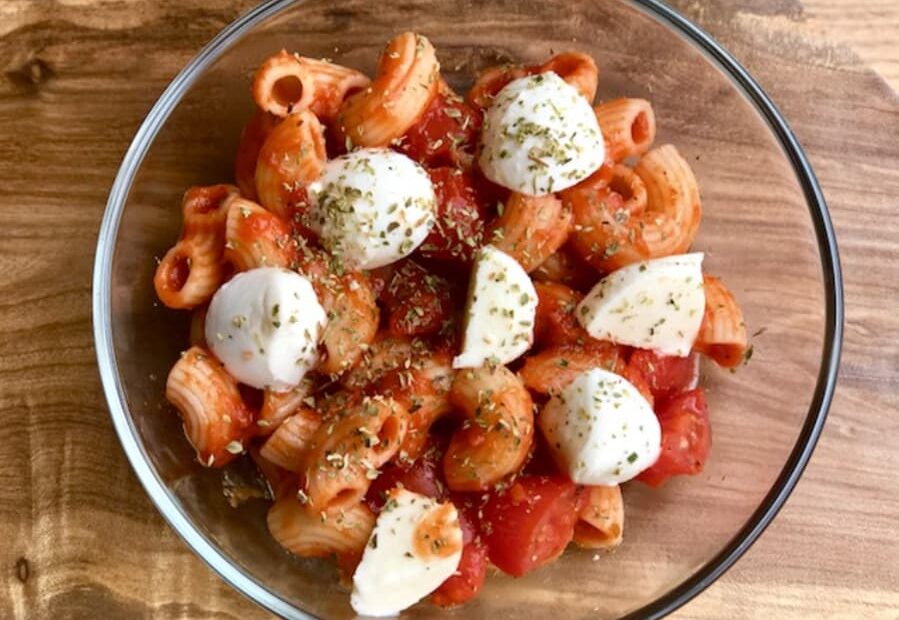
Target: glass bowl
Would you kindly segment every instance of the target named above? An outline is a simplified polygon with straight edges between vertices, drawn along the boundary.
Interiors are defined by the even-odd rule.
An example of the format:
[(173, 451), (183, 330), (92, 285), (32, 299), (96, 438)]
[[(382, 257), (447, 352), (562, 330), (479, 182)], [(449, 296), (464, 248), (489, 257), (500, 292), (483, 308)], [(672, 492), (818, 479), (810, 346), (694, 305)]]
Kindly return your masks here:
[(808, 161), (780, 113), (747, 72), (709, 36), (655, 0), (611, 1), (516, 0), (367, 2), (360, 0), (278, 1), (264, 3), (227, 27), (175, 78), (146, 118), (128, 150), (111, 191), (98, 243), (94, 280), (94, 324), (99, 366), (113, 421), (132, 466), (158, 509), (195, 552), (234, 587), (264, 608), (288, 618), (352, 618), (347, 594), (328, 563), (291, 557), (267, 534), (264, 501), (250, 501), (233, 510), (223, 496), (221, 473), (200, 467), (163, 395), (165, 376), (188, 340), (188, 316), (161, 308), (151, 286), (156, 261), (176, 239), (180, 224), (180, 196), (189, 185), (229, 182), (240, 128), (251, 112), (250, 76), (260, 61), (283, 47), (371, 71), (382, 45), (399, 31), (412, 30), (426, 34), (435, 45), (449, 84), (464, 91), (479, 68), (507, 61), (537, 62), (554, 52), (572, 48), (591, 53), (601, 68), (599, 98), (629, 95), (652, 100), (660, 127), (657, 143), (672, 142), (685, 154), (699, 179), (706, 212), (696, 247), (707, 253), (706, 270), (723, 277), (742, 304), (756, 354), (734, 375), (707, 364), (703, 371), (713, 425), (713, 452), (702, 476), (672, 480), (658, 491), (634, 483), (625, 489), (626, 514), (625, 543), (612, 555), (571, 550), (559, 561), (518, 580), (493, 574), (479, 597), (461, 610), (447, 612), (423, 603), (405, 613), (405, 617), (536, 618), (561, 613), (567, 618), (660, 618), (707, 587), (740, 557), (771, 521), (799, 478), (822, 428), (835, 383), (841, 338), (842, 294), (836, 244), (824, 201)]

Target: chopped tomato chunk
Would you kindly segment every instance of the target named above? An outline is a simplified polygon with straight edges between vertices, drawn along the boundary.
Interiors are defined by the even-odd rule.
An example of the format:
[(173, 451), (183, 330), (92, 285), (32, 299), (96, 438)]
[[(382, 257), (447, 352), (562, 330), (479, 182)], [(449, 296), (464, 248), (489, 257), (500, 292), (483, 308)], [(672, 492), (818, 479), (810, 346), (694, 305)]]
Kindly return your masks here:
[(425, 257), (443, 260), (460, 260), (468, 263), (482, 244), (484, 233), (485, 202), (471, 175), (459, 169), (443, 167), (431, 169), (429, 173), (437, 196), (437, 208), (436, 221), (432, 229), (418, 250)]
[(535, 286), (539, 300), (536, 315), (534, 333), (536, 342), (546, 345), (560, 345), (585, 342), (591, 338), (576, 319), (575, 310), (583, 295), (563, 284), (552, 282), (536, 282)]
[(452, 500), (458, 510), (464, 545), (461, 560), (455, 574), (447, 579), (434, 593), (431, 599), (433, 603), (443, 607), (462, 604), (477, 595), (483, 584), (486, 576), (487, 560), (487, 549), (478, 535), (477, 526), (477, 517), (474, 507), (462, 496), (453, 496)]
[(434, 98), (419, 120), (409, 129), (399, 144), (398, 149), (405, 154), (427, 167), (468, 165), (472, 160), (482, 121), (481, 113), (458, 98), (441, 93)]
[(387, 323), (391, 334), (398, 337), (407, 336), (422, 336), (437, 333), (451, 314), (451, 299), (449, 285), (444, 279), (430, 272), (414, 261), (408, 260), (394, 270), (387, 285), (382, 291), (380, 297), (386, 308), (388, 317)]
[(702, 471), (710, 449), (711, 437), (708, 411), (703, 389), (699, 388), (677, 395), (660, 405), (656, 411), (662, 429), (661, 454), (655, 464), (640, 474), (637, 479), (653, 487), (658, 487), (670, 477), (678, 475), (696, 475)]
[(635, 349), (630, 358), (628, 365), (633, 367), (633, 371), (639, 371), (646, 380), (655, 399), (659, 401), (692, 388), (696, 380), (697, 366), (696, 354), (692, 353), (688, 357), (665, 356), (649, 350), (641, 349)]
[(508, 574), (519, 577), (559, 557), (572, 538), (577, 517), (577, 489), (574, 483), (560, 476), (535, 476), (521, 478), (508, 489), (492, 496), (485, 505), (483, 511), (482, 531), (487, 545), (489, 558), (495, 565)]
[(426, 450), (412, 465), (406, 467), (395, 464), (388, 464), (381, 468), (379, 476), (373, 481), (365, 497), (365, 502), (375, 513), (379, 513), (387, 499), (387, 493), (394, 488), (401, 487), (413, 492), (435, 498), (442, 499), (446, 497), (446, 487), (442, 479), (442, 471), (440, 453), (437, 449)]

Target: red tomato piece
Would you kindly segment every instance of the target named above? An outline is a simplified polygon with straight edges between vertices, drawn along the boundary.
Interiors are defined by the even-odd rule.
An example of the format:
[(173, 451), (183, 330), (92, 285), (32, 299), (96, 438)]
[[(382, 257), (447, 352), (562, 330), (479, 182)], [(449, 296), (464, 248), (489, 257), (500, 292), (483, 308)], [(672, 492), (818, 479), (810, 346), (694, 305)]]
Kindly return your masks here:
[(400, 151), (427, 167), (446, 166), (467, 166), (472, 160), (482, 121), (481, 113), (460, 99), (440, 93), (432, 101), (421, 117), (407, 132), (397, 147)]
[(406, 466), (391, 464), (386, 465), (380, 470), (380, 474), (371, 484), (364, 500), (372, 511), (379, 513), (386, 500), (387, 492), (399, 486), (416, 493), (440, 499), (445, 498), (447, 488), (442, 479), (442, 453), (432, 445), (413, 464)]
[(395, 270), (387, 286), (383, 290), (380, 297), (387, 311), (389, 332), (395, 336), (423, 336), (437, 333), (452, 313), (452, 301), (448, 282), (409, 259)]
[(637, 479), (653, 487), (658, 487), (671, 476), (680, 475), (696, 475), (702, 471), (710, 449), (711, 439), (709, 416), (703, 389), (697, 388), (673, 397), (658, 407), (657, 414), (662, 429), (661, 451), (659, 458), (654, 465), (640, 474)]
[(535, 287), (538, 297), (534, 331), (535, 339), (539, 344), (556, 345), (561, 345), (586, 342), (591, 338), (577, 320), (575, 310), (583, 295), (564, 285), (553, 282), (536, 282)]
[(691, 388), (695, 382), (697, 370), (696, 361), (696, 353), (691, 353), (688, 357), (665, 356), (649, 350), (635, 349), (629, 361), (629, 365), (640, 371), (647, 381), (650, 389), (656, 400), (660, 401)]
[(519, 577), (557, 558), (572, 539), (577, 516), (577, 489), (572, 482), (560, 476), (535, 476), (521, 478), (508, 489), (492, 496), (483, 508), (482, 530), (489, 558), (495, 565), (508, 574)]
[(479, 529), (478, 504), (471, 496), (463, 493), (451, 493), (450, 498), (457, 509), (463, 534), (463, 543), (467, 545), (479, 538)]
[(435, 333), (439, 330), (448, 313), (446, 308), (448, 301), (445, 295), (438, 293), (418, 290), (404, 300), (390, 313), (388, 326), (390, 333), (395, 336), (422, 336)]
[(535, 436), (531, 454), (523, 469), (523, 475), (528, 476), (545, 476), (556, 475), (560, 472), (554, 458), (543, 434), (538, 432)]
[(433, 168), (429, 172), (437, 198), (437, 215), (435, 224), (430, 233), (419, 248), (419, 252), (425, 257), (446, 260), (461, 260), (469, 263), (482, 242), (484, 233), (485, 204), (470, 174), (463, 172), (457, 168)]
[(654, 407), (655, 399), (651, 386), (641, 367), (632, 363), (628, 363), (621, 375), (631, 383), (641, 394), (647, 401), (651, 407)]
[(438, 606), (445, 607), (462, 604), (476, 596), (485, 581), (487, 565), (487, 549), (480, 540), (475, 540), (464, 545), (460, 562), (456, 572), (439, 586), (432, 595), (431, 601)]
[(491, 208), (488, 211), (488, 222), (499, 215), (498, 208), (499, 204), (504, 204), (508, 201), (511, 194), (510, 190), (493, 182), (486, 178), (481, 170), (477, 167), (472, 170), (471, 176), (472, 182), (484, 204)]

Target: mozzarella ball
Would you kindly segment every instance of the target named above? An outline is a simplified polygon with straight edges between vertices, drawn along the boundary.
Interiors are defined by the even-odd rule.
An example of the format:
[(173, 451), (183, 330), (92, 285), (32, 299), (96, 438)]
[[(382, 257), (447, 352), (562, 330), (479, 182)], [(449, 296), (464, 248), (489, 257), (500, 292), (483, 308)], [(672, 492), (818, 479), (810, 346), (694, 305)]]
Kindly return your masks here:
[(488, 179), (513, 191), (534, 196), (541, 196), (569, 188), (589, 176), (601, 166), (605, 157), (603, 137), (592, 107), (577, 90), (551, 71), (542, 74), (521, 78), (510, 83), (497, 94), (486, 113), (482, 133), (482, 148), (478, 163)]
[(545, 405), (537, 420), (558, 465), (575, 483), (589, 485), (615, 485), (631, 479), (655, 463), (661, 451), (661, 428), (652, 408), (636, 387), (619, 375), (597, 367), (584, 372)]
[(306, 373), (317, 361), (317, 346), (320, 333), (326, 321), (326, 315), (309, 280), (294, 272), (277, 268), (260, 268), (237, 274), (213, 295), (206, 317), (205, 334), (208, 345), (227, 370), (237, 381), (256, 388), (286, 391), (298, 385)]
[(360, 149), (327, 162), (320, 178), (308, 186), (311, 213), (309, 224), (329, 250), (350, 269), (372, 269), (392, 263), (412, 253), (426, 238), (434, 222), (436, 210), (436, 197), (430, 178), (423, 168), (405, 155), (386, 149)]

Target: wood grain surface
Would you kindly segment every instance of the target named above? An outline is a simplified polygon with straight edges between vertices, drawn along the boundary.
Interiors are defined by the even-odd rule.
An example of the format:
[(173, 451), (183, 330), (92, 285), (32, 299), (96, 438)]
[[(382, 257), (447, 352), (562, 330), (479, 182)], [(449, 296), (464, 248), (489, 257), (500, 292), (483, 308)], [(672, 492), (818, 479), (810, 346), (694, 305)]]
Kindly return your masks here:
[[(0, 9), (0, 309), (0, 618), (220, 619), (263, 618), (267, 615), (232, 590), (187, 549), (150, 504), (122, 453), (108, 417), (95, 366), (90, 317), (90, 281), (96, 237), (109, 186), (134, 131), (169, 80), (210, 37), (253, 3), (245, 0), (3, 0)], [(866, 618), (897, 620), (899, 610), (899, 342), (899, 100), (876, 71), (899, 87), (899, 4), (894, 0), (678, 0), (672, 4), (713, 34), (743, 62), (779, 104), (809, 154), (829, 202), (841, 247), (846, 293), (846, 336), (839, 389), (823, 437), (802, 481), (770, 529), (724, 577), (675, 615), (679, 618)]]

